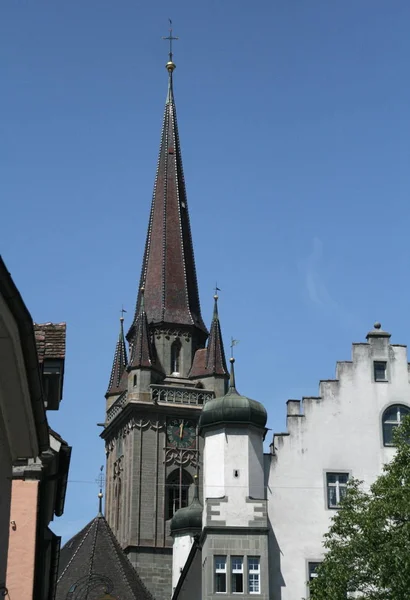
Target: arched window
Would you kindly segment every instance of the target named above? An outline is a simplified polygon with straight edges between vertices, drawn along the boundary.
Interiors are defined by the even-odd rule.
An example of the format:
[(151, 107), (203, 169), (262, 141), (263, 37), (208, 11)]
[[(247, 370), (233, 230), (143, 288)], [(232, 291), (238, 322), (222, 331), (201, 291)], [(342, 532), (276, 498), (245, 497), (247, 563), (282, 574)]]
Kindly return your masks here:
[(136, 387), (137, 383), (137, 375), (135, 374), (133, 378), (133, 387)]
[(394, 445), (393, 438), (394, 429), (398, 427), (402, 422), (404, 417), (410, 413), (410, 408), (404, 405), (391, 405), (384, 411), (382, 419), (383, 431), (383, 442), (384, 446), (390, 446)]
[(189, 500), (189, 490), (190, 486), (193, 482), (191, 475), (182, 469), (175, 469), (168, 477), (166, 483), (166, 519), (171, 519), (178, 509), (188, 506)]
[(179, 339), (176, 339), (171, 346), (171, 374), (179, 375), (180, 371), (181, 361), (181, 343)]

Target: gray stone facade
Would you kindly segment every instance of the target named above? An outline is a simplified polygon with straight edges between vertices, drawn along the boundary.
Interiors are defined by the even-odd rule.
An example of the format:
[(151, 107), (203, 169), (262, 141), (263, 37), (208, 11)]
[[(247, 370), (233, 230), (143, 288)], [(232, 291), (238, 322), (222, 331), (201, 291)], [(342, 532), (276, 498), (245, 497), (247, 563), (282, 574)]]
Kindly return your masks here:
[(202, 599), (213, 598), (222, 596), (215, 591), (215, 556), (226, 556), (226, 572), (227, 590), (224, 597), (234, 597), (232, 590), (232, 582), (231, 563), (232, 557), (243, 557), (243, 586), (244, 590), (240, 597), (247, 599), (254, 598), (255, 594), (249, 594), (249, 582), (248, 561), (249, 557), (257, 557), (260, 561), (260, 592), (257, 597), (261, 600), (266, 600), (270, 599), (269, 590), (268, 541), (268, 528), (259, 529), (245, 528), (231, 528), (221, 526), (217, 528), (205, 528), (203, 533), (202, 554)]
[(147, 587), (157, 600), (169, 598), (172, 584), (172, 539), (169, 534), (170, 516), (169, 499), (167, 492), (169, 478), (176, 474), (189, 482), (188, 503), (192, 499), (194, 475), (199, 475), (200, 494), (202, 494), (202, 467), (201, 462), (203, 439), (196, 435), (195, 448), (181, 449), (170, 446), (167, 437), (167, 424), (171, 418), (185, 419), (197, 423), (202, 406), (183, 406), (170, 403), (144, 403), (133, 401), (126, 403), (108, 428), (107, 451), (106, 518), (122, 547), (129, 557)]
[(170, 574), (172, 567), (172, 548), (155, 548), (133, 547), (127, 549), (127, 554), (131, 563), (142, 578), (144, 583), (156, 600), (162, 598), (166, 599), (170, 598), (171, 592)]

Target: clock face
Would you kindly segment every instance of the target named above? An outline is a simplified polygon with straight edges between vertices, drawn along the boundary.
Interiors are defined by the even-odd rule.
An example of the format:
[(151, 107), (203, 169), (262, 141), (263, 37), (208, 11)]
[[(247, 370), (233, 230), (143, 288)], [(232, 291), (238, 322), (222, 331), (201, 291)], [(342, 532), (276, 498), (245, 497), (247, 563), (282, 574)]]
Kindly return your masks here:
[(196, 439), (196, 428), (193, 421), (175, 418), (168, 421), (167, 428), (167, 435), (168, 445), (184, 448), (194, 448)]

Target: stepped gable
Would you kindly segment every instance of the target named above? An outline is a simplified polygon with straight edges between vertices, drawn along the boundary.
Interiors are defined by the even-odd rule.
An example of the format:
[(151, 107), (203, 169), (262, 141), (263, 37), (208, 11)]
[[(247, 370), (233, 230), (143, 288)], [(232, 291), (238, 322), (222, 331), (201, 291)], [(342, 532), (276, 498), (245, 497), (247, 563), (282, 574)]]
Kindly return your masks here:
[(145, 587), (138, 575), (121, 548), (104, 517), (100, 514), (67, 542), (61, 550), (57, 587), (56, 600), (155, 600)]

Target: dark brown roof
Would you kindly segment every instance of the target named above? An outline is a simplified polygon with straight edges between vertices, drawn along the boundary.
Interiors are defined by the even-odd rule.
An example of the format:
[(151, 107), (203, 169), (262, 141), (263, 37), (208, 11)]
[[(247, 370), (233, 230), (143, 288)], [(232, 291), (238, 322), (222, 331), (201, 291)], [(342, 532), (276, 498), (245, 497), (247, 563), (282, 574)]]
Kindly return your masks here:
[(193, 362), (191, 369), (189, 373), (189, 377), (200, 377), (205, 375), (206, 363), (207, 351), (204, 347), (204, 349), (198, 349), (195, 354)]
[(43, 363), (45, 359), (65, 359), (66, 345), (66, 323), (61, 323), (57, 324), (53, 323), (38, 324), (34, 323), (34, 329), (38, 356), (39, 364)]
[(99, 515), (65, 544), (60, 553), (59, 574), (57, 585), (56, 600), (100, 600), (106, 593), (119, 600), (154, 600), (146, 588), (121, 548), (104, 517)]
[[(172, 74), (170, 74), (169, 91), (165, 108), (159, 157), (140, 282), (140, 289), (145, 288), (145, 306), (148, 322), (195, 326), (207, 333), (201, 314), (193, 247), (191, 233), (177, 122), (177, 118), (172, 86)], [(140, 310), (141, 290), (138, 297), (133, 325), (127, 337), (129, 341), (133, 336), (133, 332)]]
[(119, 394), (127, 389), (127, 381), (125, 376), (123, 376), (128, 363), (126, 347), (123, 326), (123, 318), (120, 319), (120, 330), (118, 340), (116, 345), (110, 379), (106, 395), (113, 394)]

